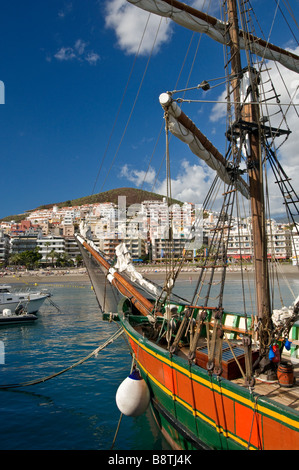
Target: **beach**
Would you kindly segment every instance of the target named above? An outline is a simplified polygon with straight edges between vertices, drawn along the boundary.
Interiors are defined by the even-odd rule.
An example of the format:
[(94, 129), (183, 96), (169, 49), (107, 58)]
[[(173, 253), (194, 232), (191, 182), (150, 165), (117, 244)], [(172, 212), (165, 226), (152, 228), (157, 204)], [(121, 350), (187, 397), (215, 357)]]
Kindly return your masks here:
[[(85, 268), (72, 268), (66, 269), (56, 268), (50, 269), (26, 270), (4, 270), (0, 271), (0, 283), (10, 283), (8, 284), (23, 282), (36, 284), (40, 283), (65, 282), (89, 282), (89, 277)], [(149, 279), (155, 279), (162, 278), (165, 273), (165, 266), (136, 266), (137, 271)], [(299, 277), (299, 267), (288, 264), (278, 264), (278, 273), (293, 278)], [(194, 276), (194, 280), (200, 271), (200, 267), (184, 267), (179, 274), (179, 279), (189, 279)], [(231, 265), (227, 267), (226, 274), (227, 277), (235, 277), (240, 276), (241, 268), (238, 266)], [(253, 267), (248, 265), (243, 268), (245, 273), (253, 276)]]

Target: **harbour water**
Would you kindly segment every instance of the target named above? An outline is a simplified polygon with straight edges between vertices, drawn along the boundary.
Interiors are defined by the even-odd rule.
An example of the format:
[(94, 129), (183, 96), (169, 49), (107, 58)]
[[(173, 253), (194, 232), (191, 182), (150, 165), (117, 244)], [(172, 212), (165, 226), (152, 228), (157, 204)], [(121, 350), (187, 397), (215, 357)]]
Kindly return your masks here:
[[(82, 364), (54, 378), (35, 385), (0, 390), (0, 431), (1, 435), (0, 450), (110, 450), (114, 439), (120, 416), (115, 400), (117, 388), (130, 372), (131, 360), (126, 340), (121, 336), (114, 342)], [(47, 377), (74, 364), (85, 357), (102, 344), (117, 330), (117, 325), (102, 321), (96, 298), (88, 281), (43, 284), (38, 287), (45, 287), (52, 293), (54, 302), (59, 306), (60, 312), (47, 301), (39, 312), (37, 321), (33, 324), (0, 327), (0, 339), (4, 352), (0, 366), (0, 385), (18, 384)], [(122, 417), (113, 450), (166, 450), (170, 449), (157, 427), (149, 410), (144, 415), (137, 418)], [(241, 296), (235, 281), (230, 281), (226, 296), (231, 310), (235, 310), (241, 302)], [(189, 281), (179, 282), (179, 291), (186, 297), (187, 291), (193, 287), (195, 280), (190, 277)], [(289, 282), (297, 296), (299, 291), (299, 280), (293, 277)], [(289, 296), (287, 306), (294, 300)]]

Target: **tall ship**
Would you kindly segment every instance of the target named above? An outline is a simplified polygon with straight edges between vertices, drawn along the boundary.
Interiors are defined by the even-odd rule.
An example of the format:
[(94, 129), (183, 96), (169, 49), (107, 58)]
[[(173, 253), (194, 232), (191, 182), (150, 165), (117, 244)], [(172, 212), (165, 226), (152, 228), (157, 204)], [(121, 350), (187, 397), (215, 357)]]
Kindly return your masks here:
[[(299, 387), (295, 379), (297, 367), (283, 356), (294, 340), (292, 336), (299, 314), (299, 292), (295, 293), (291, 306), (274, 307), (274, 301), (279, 295), (279, 280), (277, 262), (271, 254), (267, 223), (269, 219), (271, 198), (268, 191), (270, 173), (281, 193), (281, 200), (294, 234), (298, 237), (298, 196), (292, 180), (283, 168), (279, 156), (280, 149), (291, 133), (286, 117), (291, 107), (299, 117), (295, 98), (298, 90), (289, 90), (289, 104), (281, 103), (271, 78), (273, 64), (278, 63), (283, 70), (299, 71), (299, 56), (258, 37), (251, 29), (252, 8), (249, 1), (223, 0), (223, 14), (220, 20), (176, 0), (128, 0), (136, 7), (161, 16), (197, 33), (207, 35), (224, 50), (224, 69), (222, 80), (226, 87), (225, 100), (227, 119), (225, 154), (220, 153), (182, 109), (191, 101), (184, 95), (189, 90), (164, 92), (160, 94), (161, 118), (165, 120), (166, 167), (170, 169), (171, 151), (169, 143), (171, 134), (190, 146), (190, 158), (200, 157), (215, 173), (215, 180), (205, 200), (199, 218), (208, 210), (217, 188), (221, 185), (222, 207), (209, 246), (201, 252), (200, 266), (192, 299), (185, 300), (175, 294), (175, 286), (185, 261), (187, 248), (180, 259), (172, 259), (173, 238), (170, 218), (166, 272), (163, 285), (157, 285), (137, 272), (123, 242), (116, 249), (117, 261), (113, 263), (105, 257), (91, 238), (87, 226), (82, 226), (77, 238), (103, 315), (114, 319), (127, 337), (133, 360), (133, 366), (147, 386), (152, 411), (159, 427), (173, 449), (195, 450), (200, 449), (254, 450), (299, 449)], [(245, 298), (243, 311), (231, 312), (227, 310), (224, 300), (228, 266), (228, 247), (233, 219), (242, 222), (241, 209), (243, 203), (249, 211), (253, 241), (254, 286), (250, 309)], [(239, 262), (241, 287), (246, 281), (246, 260), (240, 244)], [(208, 91), (216, 82), (203, 76), (197, 90)], [(171, 197), (170, 172), (167, 199)], [(240, 295), (245, 294), (245, 289), (240, 288)], [(275, 125), (270, 122), (274, 113)], [(195, 222), (193, 236), (198, 227)], [(209, 55), (206, 47), (203, 53)]]

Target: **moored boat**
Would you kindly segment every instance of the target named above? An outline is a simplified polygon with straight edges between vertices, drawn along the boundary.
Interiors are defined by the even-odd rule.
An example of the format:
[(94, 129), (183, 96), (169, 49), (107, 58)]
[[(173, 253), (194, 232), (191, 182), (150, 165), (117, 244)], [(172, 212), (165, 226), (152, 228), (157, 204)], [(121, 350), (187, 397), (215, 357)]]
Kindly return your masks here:
[(15, 312), (18, 307), (22, 305), (26, 310), (27, 314), (33, 314), (37, 313), (45, 301), (50, 295), (49, 293), (40, 291), (29, 291), (31, 290), (24, 291), (16, 290), (12, 290), (11, 286), (7, 284), (0, 284), (0, 313), (7, 309), (12, 310), (10, 311)]
[(21, 305), (20, 307), (16, 309), (16, 312), (12, 312), (11, 310), (6, 308), (1, 311), (3, 312), (0, 312), (0, 326), (12, 325), (28, 323), (31, 323), (37, 320), (38, 317), (35, 314), (31, 313), (27, 313), (27, 312)]
[[(299, 301), (298, 292), (289, 308), (281, 300), (281, 308), (275, 307), (273, 298), (280, 292), (275, 260), (269, 247), (266, 225), (271, 198), (267, 184), (268, 171), (273, 170), (289, 220), (298, 236), (298, 195), (280, 163), (278, 149), (289, 137), (291, 132), (286, 124), (286, 117), (269, 74), (270, 89), (263, 88), (263, 75), (270, 72), (265, 59), (278, 62), (291, 71), (299, 73), (299, 57), (293, 52), (287, 51), (257, 37), (248, 27), (251, 11), (246, 8), (245, 1), (225, 0), (222, 21), (175, 0), (127, 0), (132, 4), (156, 14), (170, 18), (182, 26), (200, 33), (205, 33), (225, 46), (225, 77), (227, 112), (227, 149), (224, 155), (210, 142), (181, 109), (181, 103), (190, 102), (187, 98), (175, 98), (177, 90), (160, 94), (160, 103), (164, 114), (166, 137), (166, 167), (169, 175), (170, 161), (169, 132), (188, 144), (191, 151), (216, 172), (216, 181), (203, 205), (201, 216), (215, 197), (211, 192), (221, 181), (223, 202), (210, 245), (206, 247), (193, 296), (190, 300), (184, 301), (176, 296), (174, 287), (186, 255), (178, 260), (171, 259), (172, 247), (171, 229), (168, 244), (169, 263), (163, 286), (157, 286), (136, 273), (122, 242), (117, 249), (118, 261), (112, 265), (89, 238), (87, 228), (77, 235), (96, 294), (101, 291), (100, 306), (106, 317), (119, 322), (128, 340), (134, 364), (148, 386), (151, 404), (157, 423), (174, 449), (253, 449), (274, 450), (299, 449), (299, 388), (296, 379), (298, 368), (297, 360)], [(242, 225), (241, 197), (250, 209), (250, 225), (253, 241), (253, 262), (255, 270), (255, 285), (250, 302), (253, 306), (251, 311), (245, 298), (242, 313), (227, 313), (223, 300), (228, 262), (228, 248), (234, 216)], [(242, 264), (243, 254), (240, 242), (240, 294), (245, 295), (245, 270)], [(285, 363), (291, 371), (289, 384), (281, 381), (278, 368)], [(281, 113), (281, 123), (275, 126), (270, 123), (271, 114)], [(212, 85), (204, 79), (196, 89), (209, 90)], [(270, 114), (267, 109), (275, 104), (279, 108)], [(290, 96), (289, 108), (294, 106), (297, 115), (295, 104)], [(167, 200), (172, 192), (167, 188)]]

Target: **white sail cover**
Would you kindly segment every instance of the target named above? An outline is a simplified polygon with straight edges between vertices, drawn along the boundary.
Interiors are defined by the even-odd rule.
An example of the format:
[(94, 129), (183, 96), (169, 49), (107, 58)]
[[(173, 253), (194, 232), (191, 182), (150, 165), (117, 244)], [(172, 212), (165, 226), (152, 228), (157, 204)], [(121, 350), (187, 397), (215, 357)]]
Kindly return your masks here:
[(288, 323), (291, 319), (293, 324), (298, 318), (299, 314), (299, 295), (290, 307), (283, 307), (280, 309), (273, 310), (272, 319), (273, 322), (276, 328), (281, 329), (281, 333), (279, 333), (283, 336), (284, 334), (288, 335), (289, 328)]
[(131, 256), (124, 242), (116, 246), (115, 252), (117, 257), (117, 261), (113, 268), (110, 269), (112, 275), (116, 269), (119, 273), (124, 272), (128, 275), (133, 282), (136, 282), (145, 289), (157, 295), (160, 293), (156, 286), (151, 283), (145, 279), (143, 277), (140, 273), (136, 270), (131, 261)]
[[(159, 288), (147, 280), (136, 270), (131, 261), (131, 256), (124, 242), (120, 244), (116, 246), (115, 252), (117, 257), (117, 261), (115, 265), (109, 269), (107, 276), (108, 281), (111, 283), (115, 272), (125, 272), (130, 278), (132, 282), (136, 282), (146, 290), (151, 292), (156, 295), (156, 296), (160, 294)], [(95, 244), (91, 239), (86, 238), (86, 233), (90, 227), (82, 221), (80, 225), (80, 235), (75, 235), (81, 244), (87, 243), (94, 251), (99, 252), (98, 248)]]
[[(160, 95), (160, 103), (165, 110), (166, 107), (168, 112), (169, 128), (170, 132), (182, 141), (187, 144), (192, 152), (204, 161), (211, 168), (216, 171), (219, 177), (227, 184), (232, 184), (231, 177), (225, 165), (226, 162), (222, 156), (221, 160), (215, 157), (212, 152), (207, 149), (192, 130), (186, 128), (179, 120), (181, 114), (183, 114), (176, 102), (172, 101), (170, 96), (167, 92)], [(249, 188), (243, 179), (239, 178), (233, 183), (236, 188), (244, 197), (249, 198)]]
[[(130, 3), (140, 8), (163, 17), (168, 17), (178, 24), (193, 31), (206, 34), (213, 39), (222, 44), (227, 44), (228, 40), (226, 36), (227, 32), (227, 27), (226, 23), (194, 9), (183, 3), (173, 0), (126, 0)], [(242, 49), (249, 48), (252, 52), (265, 59), (277, 61), (289, 69), (299, 73), (299, 57), (292, 53), (265, 41), (257, 37), (250, 35), (250, 37), (246, 36), (246, 45), (244, 38), (244, 33), (240, 30), (240, 46)]]

